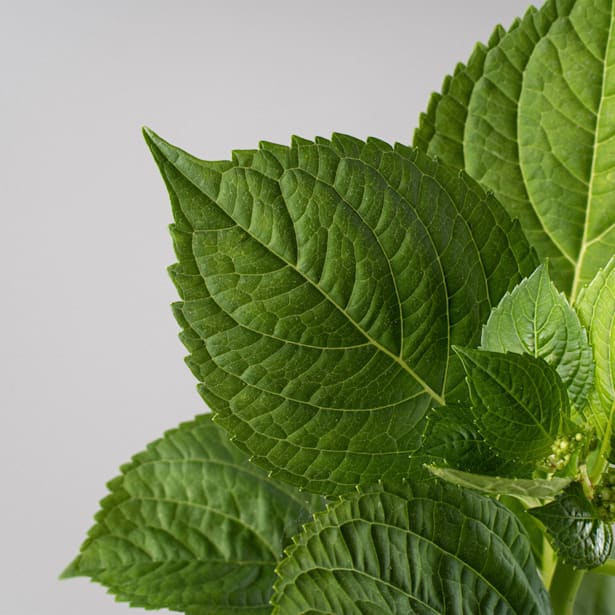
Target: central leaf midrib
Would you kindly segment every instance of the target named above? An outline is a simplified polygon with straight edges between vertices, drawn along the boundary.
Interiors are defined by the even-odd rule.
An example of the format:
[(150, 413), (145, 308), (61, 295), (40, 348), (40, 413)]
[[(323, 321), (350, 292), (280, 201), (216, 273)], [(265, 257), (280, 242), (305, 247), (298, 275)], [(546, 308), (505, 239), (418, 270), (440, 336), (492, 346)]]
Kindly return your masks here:
[[(316, 290), (322, 294), (333, 306), (341, 312), (370, 343), (394, 361), (418, 383), (428, 395), (434, 399), (440, 406), (445, 404), (444, 398), (430, 387), (409, 365), (398, 356), (393, 353), (375, 339), (356, 322), (345, 309), (341, 306), (323, 289), (301, 271), (297, 266), (286, 259), (270, 246), (265, 244), (258, 238), (251, 233), (250, 230), (241, 224), (220, 206), (217, 201), (212, 200), (221, 211), (228, 215), (230, 219), (250, 237), (256, 242), (272, 253), (283, 262), (294, 270)], [(188, 176), (181, 167), (169, 160), (173, 167), (177, 169), (185, 179), (193, 185), (198, 190), (203, 193), (201, 187)], [(302, 170), (298, 166), (297, 170)]]
[(604, 51), (603, 68), (600, 98), (596, 115), (596, 126), (594, 134), (594, 141), (592, 149), (592, 160), (588, 184), (587, 201), (582, 239), (574, 270), (573, 280), (571, 294), (571, 303), (574, 303), (580, 290), (581, 274), (583, 267), (583, 263), (587, 248), (591, 243), (588, 237), (589, 221), (590, 223), (592, 205), (594, 198), (593, 194), (595, 173), (598, 156), (598, 148), (603, 106), (605, 99), (605, 94), (607, 78), (609, 49), (612, 43), (613, 39), (615, 20), (613, 13), (615, 5), (612, 1), (611, 6), (611, 16), (607, 38)]

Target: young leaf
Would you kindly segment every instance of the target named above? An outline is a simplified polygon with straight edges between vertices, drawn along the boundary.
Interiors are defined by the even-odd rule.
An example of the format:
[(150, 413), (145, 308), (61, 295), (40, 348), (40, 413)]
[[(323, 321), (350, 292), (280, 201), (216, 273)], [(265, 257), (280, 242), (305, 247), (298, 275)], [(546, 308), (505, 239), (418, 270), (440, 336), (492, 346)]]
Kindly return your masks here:
[[(615, 37), (611, 36), (615, 19), (610, 0), (550, 0), (538, 11), (532, 9), (504, 35), (499, 33), (482, 61), (471, 60), (467, 70), (457, 70), (454, 78), (445, 80), (445, 94), (431, 103), (428, 113), (415, 137), (415, 143), (446, 162), (459, 163), (459, 145), (463, 150), (464, 165), (470, 175), (492, 190), (514, 218), (520, 219), (525, 232), (541, 258), (552, 260), (555, 283), (574, 299), (582, 286), (590, 280), (615, 250), (615, 210), (610, 204), (611, 175), (615, 169), (615, 141), (610, 138), (611, 127), (609, 119), (615, 111), (615, 66), (611, 60), (615, 51)], [(460, 118), (466, 121), (452, 143), (440, 136)], [(464, 96), (456, 99), (459, 105), (444, 104), (459, 87), (452, 82), (464, 79)], [(482, 70), (481, 77), (465, 80), (465, 72)], [(465, 111), (460, 115), (459, 104)]]
[(581, 411), (584, 407), (593, 381), (593, 369), (592, 352), (587, 339), (587, 333), (580, 323), (576, 312), (571, 308), (563, 294), (559, 293), (550, 279), (546, 265), (541, 265), (531, 276), (523, 281), (510, 293), (506, 295), (492, 312), (482, 332), (481, 348), (496, 352), (512, 352), (540, 357), (554, 367), (568, 389), (569, 396), (576, 408)]
[(592, 504), (585, 496), (580, 483), (572, 483), (565, 492), (554, 501), (542, 507), (531, 509), (529, 512), (544, 524), (553, 546), (564, 562), (576, 568), (585, 569), (595, 568), (603, 563), (608, 559), (613, 543), (612, 528), (599, 516)]
[(486, 442), (508, 460), (538, 461), (547, 457), (551, 452), (553, 443), (566, 424), (570, 411), (566, 388), (555, 370), (542, 359), (511, 353), (505, 354), (479, 350), (455, 348), (463, 363), (474, 408), (477, 425)]
[(576, 307), (581, 321), (588, 330), (593, 350), (595, 365), (595, 385), (585, 413), (588, 419), (596, 429), (597, 434), (603, 442), (604, 451), (608, 454), (613, 432), (613, 420), (615, 412), (615, 257), (612, 257), (605, 268), (599, 272), (588, 286), (581, 291)]
[(458, 613), (518, 613), (540, 615), (551, 613), (549, 599), (536, 568), (525, 531), (513, 513), (495, 501), (448, 484), (432, 481), (419, 483), (390, 485), (365, 489), (356, 494), (343, 497), (314, 519), (294, 541), (277, 571), (280, 578), (275, 584), (274, 613), (288, 615), (303, 613), (385, 614), (390, 615)]
[(472, 181), (401, 145), (394, 148), (374, 139), (364, 142), (340, 135), (312, 142), (296, 139), (291, 147), (262, 143), (258, 151), (235, 152), (232, 162), (214, 163), (197, 160), (147, 131), (146, 138), (169, 189), (176, 223), (172, 231), (180, 264), (171, 271), (183, 301), (180, 322), (192, 344), (191, 368), (203, 383), (202, 394), (221, 422), (260, 465), (289, 481), (317, 493), (332, 494), (352, 490), (357, 483), (408, 475), (410, 454), (419, 447), (423, 417), (430, 407), (444, 403), (446, 397), (464, 398), (463, 371), (449, 344), (476, 340), (489, 312), (510, 286), (533, 270), (535, 259), (517, 225)]
[(442, 479), (453, 484), (477, 490), (492, 495), (508, 495), (517, 497), (552, 498), (565, 489), (571, 482), (571, 478), (533, 479), (500, 477), (483, 475), (462, 471), (456, 469), (433, 466), (427, 466), (430, 472)]
[(273, 481), (246, 459), (245, 455), (229, 442), (223, 430), (212, 422), (209, 414), (167, 433), (122, 468), (122, 474), (109, 483), (110, 495), (105, 499), (79, 555), (64, 573), (63, 577), (86, 576), (104, 585), (119, 599), (150, 609), (167, 608), (195, 615), (206, 612), (221, 615), (244, 613), (264, 614), (270, 612), (269, 600), (275, 575), (274, 569), (291, 537), (320, 505), (319, 499), (304, 497), (292, 488)]

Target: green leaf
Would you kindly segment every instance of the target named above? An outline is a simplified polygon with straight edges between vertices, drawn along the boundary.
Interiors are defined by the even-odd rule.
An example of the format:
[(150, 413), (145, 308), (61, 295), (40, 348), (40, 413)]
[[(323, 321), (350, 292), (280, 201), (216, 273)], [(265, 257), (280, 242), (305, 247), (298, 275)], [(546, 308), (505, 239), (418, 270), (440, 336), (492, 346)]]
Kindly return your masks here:
[(574, 611), (574, 615), (612, 615), (613, 609), (615, 602), (615, 578), (597, 574), (590, 573), (585, 575), (576, 599)]
[(344, 497), (315, 518), (294, 541), (278, 568), (279, 580), (275, 584), (274, 613), (289, 615), (303, 613), (386, 614), (390, 615), (458, 613), (517, 613), (543, 615), (551, 612), (549, 600), (534, 563), (525, 531), (513, 513), (495, 501), (445, 483), (431, 482), (390, 485), (365, 489), (354, 495)]
[(122, 474), (109, 483), (110, 495), (103, 500), (94, 525), (78, 556), (64, 573), (63, 577), (86, 576), (104, 585), (120, 600), (151, 609), (167, 608), (195, 615), (206, 613), (225, 615), (269, 613), (275, 567), (291, 537), (320, 505), (318, 498), (307, 498), (289, 487), (271, 480), (261, 470), (249, 463), (245, 455), (229, 442), (223, 430), (212, 422), (209, 414), (167, 433), (122, 468)]
[(434, 466), (427, 466), (431, 473), (446, 481), (460, 486), (469, 488), (493, 495), (509, 495), (523, 498), (527, 497), (536, 498), (552, 498), (565, 489), (571, 482), (571, 478), (533, 479), (497, 477), (477, 474), (450, 468), (445, 468)]
[[(612, 176), (615, 171), (615, 142), (612, 138), (615, 109), (615, 14), (610, 0), (550, 0), (539, 10), (532, 9), (505, 34), (498, 33), (483, 59), (471, 58), (466, 69), (457, 69), (454, 77), (445, 79), (444, 94), (431, 102), (425, 119), (415, 136), (415, 143), (443, 161), (458, 165), (461, 158), (469, 174), (491, 190), (514, 217), (519, 218), (526, 234), (542, 259), (550, 258), (556, 284), (574, 299), (582, 286), (590, 280), (615, 250), (615, 209), (611, 206)], [(444, 139), (461, 120), (465, 121), (463, 128), (456, 128), (454, 141)], [(455, 96), (458, 105), (448, 103), (461, 88), (464, 96)], [(470, 80), (465, 76), (469, 71), (474, 77)]]
[(531, 276), (520, 283), (512, 292), (507, 294), (493, 311), (482, 333), (481, 348), (497, 352), (513, 352), (542, 358), (554, 367), (566, 386), (571, 400), (577, 409), (583, 410), (593, 381), (593, 367), (592, 352), (587, 340), (587, 333), (580, 323), (576, 312), (571, 308), (563, 294), (559, 293), (550, 279), (546, 265), (541, 265)]
[(551, 452), (553, 443), (562, 431), (570, 414), (570, 409), (566, 389), (556, 371), (543, 360), (528, 355), (504, 354), (481, 350), (455, 348), (464, 364), (478, 428), (487, 443), (507, 459), (526, 461), (538, 461), (546, 458)]
[(172, 231), (179, 263), (170, 270), (183, 302), (176, 310), (191, 354), (189, 365), (203, 385), (200, 391), (221, 422), (258, 464), (287, 481), (317, 493), (334, 494), (352, 490), (355, 484), (408, 475), (411, 453), (419, 447), (425, 412), (450, 396), (455, 400), (466, 398), (462, 367), (450, 350), (450, 343), (477, 344), (481, 325), (506, 291), (534, 269), (535, 258), (517, 225), (473, 181), (404, 146), (391, 147), (373, 138), (365, 142), (341, 135), (310, 142), (296, 138), (291, 147), (262, 143), (259, 150), (235, 152), (232, 161), (212, 164), (192, 157), (147, 131), (146, 138), (170, 192), (175, 219)]
[(587, 419), (591, 422), (603, 443), (602, 450), (605, 459), (609, 452), (613, 430), (613, 419), (615, 413), (615, 258), (613, 256), (604, 269), (598, 272), (594, 279), (580, 294), (576, 307), (581, 321), (588, 330), (595, 361), (594, 389), (590, 397), (589, 404), (585, 412)]
[(563, 494), (547, 505), (529, 510), (530, 514), (539, 519), (545, 526), (553, 547), (564, 562), (575, 568), (584, 569), (594, 568), (604, 563), (608, 558), (613, 545), (613, 538), (611, 528), (598, 514), (591, 502), (586, 498), (580, 483), (572, 483)]

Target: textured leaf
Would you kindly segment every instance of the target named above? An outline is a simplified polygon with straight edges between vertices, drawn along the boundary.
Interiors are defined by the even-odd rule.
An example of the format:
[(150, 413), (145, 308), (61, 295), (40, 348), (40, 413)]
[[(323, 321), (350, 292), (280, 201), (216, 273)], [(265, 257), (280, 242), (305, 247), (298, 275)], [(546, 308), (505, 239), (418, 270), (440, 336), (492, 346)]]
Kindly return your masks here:
[(465, 368), (477, 425), (486, 442), (503, 456), (509, 459), (519, 459), (525, 461), (540, 460), (547, 457), (557, 436), (561, 434), (570, 413), (569, 401), (565, 387), (555, 370), (543, 360), (526, 355), (494, 353), (488, 351), (456, 348)]
[(480, 326), (507, 289), (533, 270), (535, 259), (517, 225), (474, 182), (403, 146), (392, 147), (371, 138), (367, 143), (340, 135), (313, 143), (296, 138), (291, 147), (263, 143), (258, 151), (235, 152), (232, 162), (214, 163), (197, 160), (147, 131), (146, 136), (170, 192), (176, 222), (172, 230), (179, 264), (170, 270), (183, 301), (177, 310), (191, 354), (189, 364), (203, 385), (201, 392), (221, 423), (252, 456), (255, 462), (288, 481), (318, 493), (331, 494), (352, 490), (357, 483), (407, 475), (410, 465), (409, 455), (419, 447), (424, 415), (431, 406), (466, 396), (461, 365), (451, 352), (450, 343), (478, 343)]
[(566, 386), (571, 400), (577, 409), (583, 410), (593, 381), (593, 364), (591, 348), (588, 343), (586, 332), (580, 323), (576, 312), (572, 309), (563, 295), (557, 291), (550, 279), (546, 265), (541, 265), (533, 274), (518, 285), (511, 293), (507, 294), (493, 311), (482, 333), (481, 348), (497, 352), (512, 352), (540, 357), (554, 367)]
[(228, 441), (223, 430), (212, 422), (209, 414), (169, 432), (122, 468), (122, 475), (109, 483), (110, 495), (102, 501), (100, 510), (79, 555), (64, 573), (64, 577), (87, 576), (104, 585), (119, 599), (146, 608), (168, 608), (194, 615), (203, 613), (225, 615), (248, 613), (256, 615), (270, 612), (269, 600), (275, 575), (274, 569), (291, 537), (320, 505), (317, 498), (308, 499), (289, 487), (270, 480), (262, 471), (249, 463), (244, 454)]
[[(461, 158), (469, 174), (495, 193), (513, 217), (520, 219), (525, 232), (542, 259), (549, 258), (553, 265), (552, 274), (559, 287), (575, 298), (580, 289), (615, 251), (615, 209), (611, 206), (612, 176), (615, 171), (615, 147), (613, 117), (615, 113), (615, 13), (611, 0), (550, 0), (539, 10), (532, 9), (504, 35), (499, 31), (483, 59), (472, 58), (465, 69), (458, 68), (454, 76), (445, 80), (444, 95), (431, 101), (427, 114), (415, 136), (415, 143), (443, 161), (459, 165)], [(458, 105), (449, 104), (453, 94), (461, 89), (464, 95), (455, 97)], [(451, 133), (454, 126), (454, 140), (443, 138)], [(463, 130), (458, 127), (460, 118), (464, 120)], [(474, 79), (466, 79), (469, 71)]]
[(613, 432), (613, 418), (615, 414), (615, 259), (613, 256), (607, 265), (581, 293), (576, 307), (581, 321), (588, 330), (593, 350), (595, 365), (595, 385), (589, 401), (589, 406), (585, 412), (588, 419), (595, 427), (598, 435), (603, 442), (603, 449), (607, 454)]
[(564, 562), (576, 568), (589, 569), (599, 566), (608, 559), (613, 543), (612, 531), (610, 526), (602, 520), (591, 503), (585, 496), (580, 483), (572, 483), (563, 494), (547, 505), (538, 508), (530, 509), (530, 513), (541, 521), (545, 526), (551, 542), (554, 548)]
[(460, 486), (474, 489), (492, 495), (507, 495), (519, 497), (552, 498), (566, 488), (571, 482), (571, 478), (533, 479), (497, 477), (477, 474), (450, 468), (443, 468), (435, 466), (428, 466), (431, 473), (446, 481)]
[(274, 598), (274, 613), (292, 615), (301, 613), (405, 615), (413, 613), (438, 615), (444, 613), (475, 615), (481, 613), (544, 615), (551, 612), (548, 596), (538, 575), (526, 534), (514, 514), (495, 501), (448, 484), (431, 481), (368, 489), (341, 499), (315, 518), (287, 551), (288, 555), (279, 566)]

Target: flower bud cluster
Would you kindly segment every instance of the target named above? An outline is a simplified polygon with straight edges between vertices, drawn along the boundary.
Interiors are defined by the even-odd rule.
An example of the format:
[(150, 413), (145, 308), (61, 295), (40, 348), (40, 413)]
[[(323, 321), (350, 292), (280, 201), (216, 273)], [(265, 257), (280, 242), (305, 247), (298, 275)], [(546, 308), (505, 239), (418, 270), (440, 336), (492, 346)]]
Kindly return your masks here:
[(567, 466), (571, 459), (572, 455), (576, 450), (584, 439), (584, 435), (579, 432), (570, 437), (561, 437), (556, 439), (552, 446), (552, 453), (547, 457), (546, 462), (548, 468), (550, 472), (555, 472), (563, 469)]
[(596, 489), (594, 502), (600, 513), (608, 522), (615, 522), (615, 468), (608, 468), (602, 478), (600, 484)]

